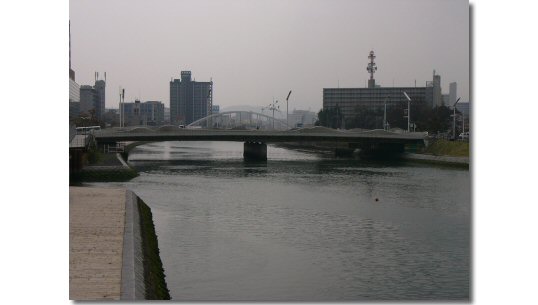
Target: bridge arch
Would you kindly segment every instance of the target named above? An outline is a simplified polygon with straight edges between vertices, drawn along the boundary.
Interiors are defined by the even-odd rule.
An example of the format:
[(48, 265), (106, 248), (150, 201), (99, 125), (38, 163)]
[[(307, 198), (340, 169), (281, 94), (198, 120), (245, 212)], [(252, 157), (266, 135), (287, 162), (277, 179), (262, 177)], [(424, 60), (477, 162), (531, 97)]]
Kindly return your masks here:
[(273, 130), (283, 130), (290, 129), (286, 122), (261, 113), (249, 111), (228, 111), (210, 115), (190, 123), (187, 127), (194, 128), (201, 127), (199, 128), (218, 129), (250, 129)]

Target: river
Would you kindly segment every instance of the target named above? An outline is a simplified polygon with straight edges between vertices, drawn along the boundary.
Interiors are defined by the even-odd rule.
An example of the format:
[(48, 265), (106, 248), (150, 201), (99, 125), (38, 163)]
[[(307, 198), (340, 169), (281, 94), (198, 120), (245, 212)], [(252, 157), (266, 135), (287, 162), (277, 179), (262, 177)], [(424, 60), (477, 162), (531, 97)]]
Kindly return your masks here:
[(197, 300), (322, 301), (357, 300), (465, 300), (470, 298), (470, 258), (471, 202), (469, 169), (465, 169), (400, 161), (364, 161), (357, 159), (336, 159), (327, 154), (295, 151), (268, 145), (268, 162), (244, 162), (242, 156), (243, 144), (231, 142), (162, 142), (139, 146), (130, 153), (129, 162), (142, 174), (127, 183), (93, 183), (89, 185), (129, 188), (137, 193), (152, 209), (167, 283), (173, 300), (193, 301)]

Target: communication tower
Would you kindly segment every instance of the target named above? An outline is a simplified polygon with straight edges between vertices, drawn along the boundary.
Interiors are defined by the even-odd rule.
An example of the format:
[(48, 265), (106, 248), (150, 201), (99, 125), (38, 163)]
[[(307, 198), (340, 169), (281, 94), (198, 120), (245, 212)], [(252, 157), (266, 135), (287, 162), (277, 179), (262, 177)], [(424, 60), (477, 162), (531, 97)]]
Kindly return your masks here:
[(368, 62), (367, 70), (370, 74), (370, 78), (368, 81), (368, 88), (375, 88), (375, 83), (374, 74), (377, 70), (377, 67), (374, 61), (375, 57), (373, 49), (372, 52), (371, 50), (368, 57), (370, 60), (369, 64)]

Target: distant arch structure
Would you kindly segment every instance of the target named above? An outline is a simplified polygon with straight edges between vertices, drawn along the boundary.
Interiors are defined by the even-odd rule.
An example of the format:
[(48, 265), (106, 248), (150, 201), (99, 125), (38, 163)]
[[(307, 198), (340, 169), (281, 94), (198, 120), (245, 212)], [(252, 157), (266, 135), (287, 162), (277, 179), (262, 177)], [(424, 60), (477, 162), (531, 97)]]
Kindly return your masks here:
[(200, 119), (193, 122), (186, 127), (191, 128), (222, 129), (253, 130), (287, 130), (289, 128), (286, 122), (261, 113), (249, 111), (228, 111), (226, 112), (216, 113)]

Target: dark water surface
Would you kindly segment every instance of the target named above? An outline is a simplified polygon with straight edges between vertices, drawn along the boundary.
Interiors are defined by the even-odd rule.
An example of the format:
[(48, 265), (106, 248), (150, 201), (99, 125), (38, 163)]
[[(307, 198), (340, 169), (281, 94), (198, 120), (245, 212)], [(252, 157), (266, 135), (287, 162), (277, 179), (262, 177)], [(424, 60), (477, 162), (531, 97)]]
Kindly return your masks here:
[(267, 163), (245, 163), (242, 158), (242, 143), (224, 142), (163, 142), (140, 146), (131, 152), (130, 163), (142, 172), (140, 176), (127, 183), (96, 183), (92, 185), (126, 187), (136, 192), (152, 209), (168, 286), (174, 300), (302, 300), (306, 301), (365, 300), (468, 299), (470, 280), (470, 177), (467, 169), (399, 162), (370, 162), (353, 159), (335, 159), (328, 155), (300, 152), (269, 146)]

